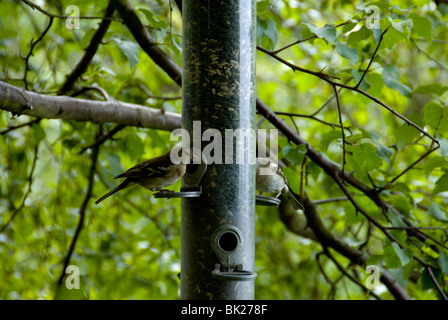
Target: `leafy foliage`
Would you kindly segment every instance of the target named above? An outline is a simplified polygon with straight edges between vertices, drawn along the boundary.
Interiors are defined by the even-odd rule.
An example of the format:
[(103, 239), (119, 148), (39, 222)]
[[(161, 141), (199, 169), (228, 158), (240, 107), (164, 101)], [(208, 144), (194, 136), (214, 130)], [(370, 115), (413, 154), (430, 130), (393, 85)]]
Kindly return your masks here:
[[(319, 216), (333, 237), (366, 256), (366, 264), (357, 265), (344, 254), (317, 241), (288, 231), (272, 207), (257, 207), (256, 236), (256, 299), (368, 299), (370, 294), (343, 273), (341, 269), (364, 285), (366, 277), (365, 265), (372, 264), (388, 271), (414, 299), (442, 299), (434, 280), (446, 294), (448, 290), (448, 214), (448, 103), (447, 9), (429, 0), (360, 2), (354, 1), (261, 1), (257, 2), (257, 45), (268, 52), (257, 53), (257, 91), (260, 98), (273, 109), (287, 115), (281, 117), (327, 161), (358, 181), (364, 189), (345, 183), (358, 209), (326, 170), (308, 158), (306, 145), (294, 145), (286, 139), (280, 139), (281, 158), (288, 165), (284, 170), (294, 191), (315, 200)], [(116, 128), (116, 124), (99, 125), (87, 122), (38, 120), (1, 111), (0, 116), (0, 273), (0, 299), (177, 299), (179, 290), (180, 252), (180, 200), (154, 199), (149, 193), (137, 188), (121, 193), (98, 207), (87, 205), (83, 230), (79, 235), (70, 263), (79, 266), (81, 274), (81, 290), (57, 291), (57, 282), (63, 270), (63, 263), (78, 226), (83, 201), (88, 193), (88, 181), (95, 147), (99, 148), (91, 197), (97, 197), (116, 185), (112, 177), (137, 163), (166, 152), (170, 146), (169, 133), (134, 127), (122, 128), (100, 145), (91, 147), (99, 136)], [(0, 50), (0, 79), (13, 85), (54, 96), (82, 56), (98, 26), (99, 19), (80, 19), (80, 29), (66, 29), (65, 19), (55, 18), (47, 34), (31, 48), (30, 38), (36, 41), (48, 25), (49, 17), (22, 2), (2, 0)], [(76, 82), (75, 89), (86, 87), (101, 88), (85, 92), (83, 98), (103, 100), (102, 89), (113, 99), (181, 113), (180, 88), (143, 52), (126, 27), (113, 19), (89, 67)], [(169, 1), (132, 1), (137, 13), (158, 46), (177, 64), (181, 65), (181, 13), (173, 7), (171, 20)], [(76, 1), (82, 16), (102, 16), (109, 2)], [(63, 16), (69, 0), (43, 2), (42, 9)], [(372, 291), (386, 300), (394, 297), (382, 284)], [(369, 96), (374, 97), (422, 129), (405, 122)], [(274, 57), (279, 57), (310, 72), (295, 71)], [(338, 87), (338, 100), (328, 78), (351, 88)], [(387, 203), (389, 207), (380, 207), (372, 194)], [(260, 128), (274, 128), (270, 122), (263, 121)], [(379, 15), (369, 10), (369, 6), (377, 6)], [(436, 143), (423, 133), (437, 137)], [(378, 228), (367, 215), (384, 228)], [(416, 229), (428, 237), (416, 235)]]

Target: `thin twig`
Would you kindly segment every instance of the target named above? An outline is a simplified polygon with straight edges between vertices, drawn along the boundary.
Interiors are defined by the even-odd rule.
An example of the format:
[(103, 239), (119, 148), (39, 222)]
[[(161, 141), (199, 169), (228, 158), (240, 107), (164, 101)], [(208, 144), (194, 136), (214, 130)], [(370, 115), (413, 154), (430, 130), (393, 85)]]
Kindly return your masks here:
[(335, 290), (336, 292), (336, 287), (334, 283), (327, 275), (322, 265), (321, 266), (320, 256), (326, 253), (323, 251), (321, 252), (320, 252), (316, 255), (316, 259), (318, 267), (324, 278), (327, 283), (330, 284), (331, 288), (330, 292), (334, 294)]
[(33, 53), (34, 48), (44, 37), (47, 33), (51, 27), (53, 22), (53, 17), (50, 17), (49, 22), (47, 26), (40, 36), (36, 41), (33, 41), (33, 39), (31, 39), (31, 43), (29, 52), (25, 58), (23, 58), (25, 61), (25, 68), (23, 78), (25, 89), (26, 90), (28, 90), (27, 78), (27, 74), (29, 69), (29, 60), (31, 56)]
[[(439, 147), (438, 145), (437, 147), (433, 148), (427, 152), (405, 169), (399, 174), (395, 177), (388, 183), (389, 185), (392, 184), (402, 176), (410, 170), (417, 164), (436, 150), (440, 148)], [(384, 190), (384, 187), (383, 188)]]
[(346, 159), (346, 139), (345, 132), (342, 119), (341, 105), (340, 103), (339, 94), (337, 90), (335, 85), (332, 85), (335, 94), (337, 105), (338, 115), (341, 129), (342, 137), (343, 160), (342, 167), (342, 175), (343, 175), (345, 171)]
[(35, 123), (39, 123), (41, 120), (40, 118), (36, 118), (36, 119), (30, 121), (16, 126), (8, 126), (8, 128), (2, 131), (0, 131), (0, 135), (3, 135), (14, 130), (27, 126), (30, 126)]
[(339, 263), (333, 256), (329, 251), (328, 249), (323, 249), (325, 250), (325, 254), (331, 259), (336, 266), (340, 272), (341, 272), (348, 278), (353, 282), (359, 286), (363, 291), (371, 295), (376, 299), (378, 300), (382, 300), (382, 298), (380, 297), (372, 291), (368, 289), (360, 282), (348, 273)]
[(448, 300), (448, 299), (445, 293), (441, 287), (440, 286), (431, 269), (431, 267), (427, 267), (426, 269), (430, 277), (436, 288), (438, 292), (441, 296), (443, 300)]
[[(63, 19), (74, 18), (68, 15), (60, 15), (51, 13), (45, 10), (36, 4), (28, 0), (20, 0), (32, 8), (37, 10), (51, 18), (58, 18)], [(105, 20), (122, 21), (122, 19), (110, 17), (106, 17), (88, 16), (79, 16), (81, 17), (76, 17), (76, 19), (80, 19), (93, 20), (98, 19)]]
[[(325, 121), (318, 118), (312, 115), (301, 114), (297, 113), (285, 112), (276, 112), (274, 113), (278, 115), (289, 116), (290, 118), (294, 117), (298, 117), (311, 119), (319, 122), (325, 125), (330, 126), (334, 129), (336, 127), (340, 128), (342, 127), (338, 124)], [(348, 127), (343, 128), (350, 131), (350, 128)]]
[[(93, 35), (90, 42), (86, 48), (83, 56), (72, 71), (66, 77), (65, 81), (61, 86), (59, 90), (63, 94), (70, 91), (73, 87), (76, 81), (87, 69), (98, 49), (101, 42), (104, 37), (110, 26), (111, 22), (110, 20), (105, 19), (99, 24), (98, 28)], [(104, 18), (109, 18), (113, 16), (115, 9), (110, 1), (105, 11)]]
[(97, 86), (86, 86), (79, 89), (79, 90), (71, 94), (70, 96), (74, 97), (82, 94), (90, 90), (98, 91), (103, 97), (105, 101), (110, 101), (110, 98), (106, 91), (102, 88)]
[(282, 63), (289, 67), (294, 71), (300, 71), (308, 74), (313, 75), (321, 79), (334, 86), (336, 86), (357, 92), (375, 102), (380, 105), (399, 118), (409, 125), (413, 127), (436, 143), (439, 146), (439, 142), (437, 139), (421, 128), (416, 124), (399, 113), (377, 98), (364, 91), (359, 88), (341, 83), (333, 81), (332, 79), (338, 79), (340, 78), (321, 72), (323, 71), (314, 71), (303, 68), (293, 64), (280, 57), (272, 52), (258, 46), (257, 47), (258, 50), (267, 54)]
[(100, 135), (93, 143), (87, 146), (83, 147), (81, 151), (78, 153), (80, 154), (84, 153), (87, 150), (94, 147), (104, 143), (106, 141), (112, 138), (116, 133), (120, 131), (126, 127), (125, 125), (119, 125), (121, 124), (117, 125), (111, 130), (105, 134)]
[(414, 44), (418, 51), (422, 53), (424, 55), (429, 59), (436, 63), (439, 67), (445, 71), (448, 71), (448, 68), (445, 66), (440, 62), (436, 59), (432, 57), (426, 52), (418, 46), (416, 42), (415, 42), (413, 38), (410, 38), (411, 42)]
[(77, 227), (75, 233), (73, 237), (68, 251), (65, 257), (61, 274), (58, 280), (57, 284), (61, 285), (63, 280), (66, 273), (66, 269), (70, 262), (71, 257), (74, 251), (77, 241), (82, 230), (83, 229), (86, 212), (89, 201), (92, 196), (92, 192), (94, 183), (95, 170), (98, 158), (99, 150), (99, 146), (96, 146), (92, 149), (91, 162), (88, 178), (88, 187), (83, 201), (80, 208), (79, 213), (79, 219)]
[(335, 198), (331, 198), (320, 200), (316, 200), (312, 202), (316, 205), (321, 205), (329, 203), (336, 202), (346, 201), (349, 199), (346, 197), (337, 197)]
[[(313, 35), (308, 37), (307, 38), (298, 40), (277, 50), (272, 53), (277, 54), (282, 51), (297, 44), (299, 44), (306, 41), (317, 38), (317, 35)], [(351, 21), (349, 20), (347, 21), (334, 26), (337, 28), (345, 25), (351, 23)]]
[(383, 31), (378, 42), (378, 44), (373, 54), (367, 67), (358, 83), (356, 84), (355, 88), (358, 88), (361, 84), (367, 73), (368, 72), (375, 57), (382, 42), (384, 36), (391, 26), (390, 24), (384, 31)]
[(38, 156), (39, 147), (38, 143), (34, 148), (34, 155), (30, 171), (28, 178), (28, 187), (26, 192), (19, 207), (14, 211), (6, 222), (2, 225), (0, 229), (0, 233), (3, 232), (25, 205), (26, 200), (31, 192), (32, 190), (33, 177), (35, 169)]

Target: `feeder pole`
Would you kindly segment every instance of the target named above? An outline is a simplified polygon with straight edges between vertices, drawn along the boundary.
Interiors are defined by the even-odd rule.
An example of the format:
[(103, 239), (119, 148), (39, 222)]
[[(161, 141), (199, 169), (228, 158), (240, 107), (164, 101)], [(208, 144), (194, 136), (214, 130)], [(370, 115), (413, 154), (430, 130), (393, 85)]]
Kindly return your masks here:
[(255, 37), (256, 0), (184, 0), (182, 4), (183, 18), (183, 82), (182, 127), (189, 132), (193, 147), (200, 149), (207, 157), (207, 169), (200, 183), (203, 192), (199, 198), (183, 198), (181, 221), (181, 299), (254, 299), (254, 249), (255, 183)]

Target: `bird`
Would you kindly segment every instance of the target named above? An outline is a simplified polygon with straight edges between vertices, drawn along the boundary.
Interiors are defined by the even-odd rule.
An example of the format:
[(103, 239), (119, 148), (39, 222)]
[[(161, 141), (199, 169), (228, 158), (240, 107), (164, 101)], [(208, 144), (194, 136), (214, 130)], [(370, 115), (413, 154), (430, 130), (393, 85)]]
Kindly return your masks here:
[(293, 194), (291, 193), (289, 184), (287, 179), (281, 170), (277, 163), (275, 163), (271, 158), (258, 157), (256, 160), (256, 189), (261, 192), (277, 193), (275, 197), (276, 199), (281, 194), (287, 199), (296, 210), (304, 210), (303, 206)]
[[(161, 191), (162, 189), (171, 185), (178, 181), (186, 172), (186, 161), (182, 161), (178, 164), (172, 163), (171, 152), (175, 150), (170, 150), (169, 152), (163, 155), (143, 162), (114, 177), (114, 179), (121, 178), (127, 178), (113, 189), (94, 202), (98, 204), (115, 193), (127, 187), (137, 184), (154, 192), (157, 191)], [(183, 149), (184, 155), (190, 158), (190, 160), (194, 157), (194, 153), (190, 153), (190, 149)]]

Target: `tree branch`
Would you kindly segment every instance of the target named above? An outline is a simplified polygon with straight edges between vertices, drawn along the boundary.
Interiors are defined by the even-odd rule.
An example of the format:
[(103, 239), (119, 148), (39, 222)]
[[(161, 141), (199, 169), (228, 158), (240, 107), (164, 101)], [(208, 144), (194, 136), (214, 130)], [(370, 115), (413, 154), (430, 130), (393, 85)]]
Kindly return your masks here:
[(115, 101), (105, 101), (107, 102), (78, 99), (65, 96), (50, 96), (38, 94), (30, 91), (26, 91), (0, 81), (0, 109), (6, 110), (18, 115), (22, 114), (40, 118), (73, 120), (78, 121), (88, 121), (96, 123), (103, 123), (110, 122), (125, 125), (156, 129), (170, 131), (181, 127), (181, 117), (179, 114), (151, 108), (139, 105)]
[(180, 86), (182, 85), (182, 69), (168, 56), (158, 47), (138, 17), (128, 0), (111, 0), (117, 11), (118, 11), (124, 22), (131, 32), (137, 42), (153, 61), (158, 65)]
[[(107, 19), (103, 19), (99, 25), (98, 29), (95, 31), (89, 44), (85, 50), (84, 56), (81, 59), (71, 73), (66, 76), (66, 79), (59, 90), (62, 95), (68, 92), (72, 89), (75, 82), (87, 69), (98, 49), (100, 43), (109, 28), (111, 21)], [(115, 8), (110, 1), (104, 14), (104, 18), (108, 18), (113, 16)]]

